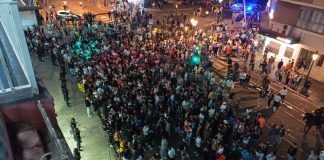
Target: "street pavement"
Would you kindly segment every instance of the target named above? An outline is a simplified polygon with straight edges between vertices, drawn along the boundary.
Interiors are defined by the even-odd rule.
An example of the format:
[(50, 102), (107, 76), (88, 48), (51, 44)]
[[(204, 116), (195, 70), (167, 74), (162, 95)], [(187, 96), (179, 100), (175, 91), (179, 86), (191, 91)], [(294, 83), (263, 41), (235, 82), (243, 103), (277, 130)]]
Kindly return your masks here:
[[(312, 128), (306, 137), (303, 137), (303, 131), (305, 123), (302, 119), (305, 112), (311, 112), (320, 107), (320, 105), (324, 106), (324, 98), (322, 95), (324, 92), (323, 84), (315, 81), (310, 91), (310, 95), (307, 99), (296, 92), (289, 90), (284, 104), (273, 114), (266, 106), (267, 98), (258, 98), (260, 87), (258, 74), (256, 70), (252, 75), (251, 83), (251, 87), (244, 88), (236, 84), (236, 101), (240, 99), (240, 108), (252, 108), (254, 112), (262, 112), (267, 118), (267, 128), (274, 123), (279, 125), (284, 124), (289, 133), (285, 135), (283, 142), (279, 147), (277, 155), (279, 159), (287, 159), (287, 149), (292, 143), (296, 142), (298, 147), (297, 160), (306, 159), (311, 149), (316, 148), (323, 149), (323, 134)], [(58, 68), (47, 64), (38, 62), (33, 56), (33, 62), (35, 70), (41, 78), (54, 98), (56, 112), (58, 116), (58, 121), (62, 131), (69, 144), (70, 148), (75, 148), (70, 132), (69, 124), (70, 118), (75, 117), (80, 124), (81, 134), (83, 138), (84, 151), (81, 153), (82, 159), (114, 159), (114, 155), (107, 142), (106, 135), (101, 127), (99, 119), (95, 116), (91, 118), (87, 118), (82, 95), (77, 90), (74, 80), (70, 79), (69, 84), (72, 96), (72, 108), (66, 107), (63, 101), (63, 96), (61, 95), (60, 86), (58, 78)], [(78, 4), (79, 1), (73, 0), (69, 0), (68, 8), (74, 12), (79, 14), (90, 11), (94, 13), (103, 13), (112, 8), (104, 8), (88, 1), (83, 2), (84, 6), (83, 10)], [(225, 58), (217, 58), (213, 65), (216, 70), (216, 74), (220, 79), (226, 74), (227, 64)], [(162, 10), (158, 9), (148, 9), (153, 15), (154, 19), (163, 18), (171, 13), (176, 13), (174, 8), (170, 7)], [(208, 26), (215, 23), (214, 17), (210, 15), (206, 18), (200, 17), (196, 17), (199, 22), (197, 25), (208, 29)], [(178, 13), (181, 14), (192, 15), (192, 8), (185, 8), (180, 6)], [(281, 84), (272, 83), (270, 88), (277, 94), (282, 87)], [(263, 131), (262, 141), (267, 141), (268, 128)], [(60, 1), (49, 1), (49, 4), (53, 4), (60, 7), (63, 3)], [(108, 18), (104, 15), (96, 18), (105, 22)], [(226, 23), (230, 24), (230, 19), (225, 19)], [(46, 9), (41, 10), (43, 15)], [(234, 60), (240, 61), (238, 58)]]
[(59, 78), (59, 67), (52, 66), (50, 59), (46, 58), (43, 62), (38, 61), (37, 55), (31, 55), (33, 66), (37, 77), (43, 80), (44, 85), (48, 90), (54, 100), (56, 117), (61, 130), (67, 142), (72, 153), (74, 148), (76, 148), (76, 144), (71, 133), (70, 122), (71, 118), (75, 118), (77, 122), (77, 126), (80, 130), (82, 141), (81, 145), (83, 150), (81, 152), (81, 156), (82, 160), (115, 160), (114, 151), (109, 147), (107, 135), (103, 130), (98, 116), (94, 115), (89, 118), (86, 113), (86, 107), (85, 107), (83, 95), (78, 91), (75, 79), (71, 78), (70, 73), (66, 76), (68, 80), (67, 84), (69, 91), (70, 97), (71, 107), (68, 107), (64, 101)]
[[(285, 159), (287, 155), (287, 151), (289, 147), (292, 143), (296, 142), (298, 147), (297, 160), (307, 159), (311, 149), (320, 148), (318, 149), (323, 149), (323, 137), (324, 135), (314, 128), (310, 130), (306, 137), (303, 136), (303, 131), (306, 123), (302, 120), (305, 112), (312, 112), (321, 106), (307, 100), (302, 96), (298, 94), (288, 91), (288, 94), (283, 105), (273, 114), (271, 109), (267, 109), (267, 98), (259, 98), (259, 92), (261, 89), (259, 79), (258, 69), (253, 72), (251, 80), (250, 87), (246, 88), (242, 87), (237, 84), (235, 86), (235, 90), (236, 96), (235, 101), (240, 100), (240, 108), (252, 108), (252, 112), (260, 112), (267, 117), (267, 129), (263, 133), (262, 140), (267, 141), (268, 130), (273, 123), (278, 125), (283, 124), (288, 131), (288, 134), (285, 135), (284, 140), (280, 146), (277, 155), (279, 159)], [(225, 58), (220, 57), (214, 61), (213, 65), (216, 70), (219, 79), (223, 77), (226, 73), (227, 63)], [(282, 85), (274, 83), (271, 83), (270, 87), (276, 95), (282, 89)], [(238, 58), (235, 60), (241, 62)], [(258, 64), (254, 65), (258, 67)]]

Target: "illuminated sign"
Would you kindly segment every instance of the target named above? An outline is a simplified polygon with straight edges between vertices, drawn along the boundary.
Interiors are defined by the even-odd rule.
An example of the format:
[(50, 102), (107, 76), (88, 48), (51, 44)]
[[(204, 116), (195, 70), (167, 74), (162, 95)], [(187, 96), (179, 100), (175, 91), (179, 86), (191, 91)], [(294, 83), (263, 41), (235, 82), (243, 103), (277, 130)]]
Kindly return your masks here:
[(280, 37), (277, 37), (276, 39), (283, 42), (290, 44), (292, 41), (289, 39), (284, 38)]

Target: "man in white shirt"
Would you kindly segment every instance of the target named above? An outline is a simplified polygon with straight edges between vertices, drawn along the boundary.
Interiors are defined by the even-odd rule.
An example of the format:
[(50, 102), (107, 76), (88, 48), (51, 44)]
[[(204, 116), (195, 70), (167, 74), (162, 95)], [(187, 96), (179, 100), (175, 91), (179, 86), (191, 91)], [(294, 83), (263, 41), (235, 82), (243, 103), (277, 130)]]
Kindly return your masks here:
[(228, 90), (228, 91), (232, 92), (230, 91), (234, 88), (233, 85), (234, 85), (232, 80), (230, 79), (229, 78), (226, 82), (226, 86)]
[(226, 102), (222, 102), (224, 103), (220, 106), (220, 110), (223, 111), (226, 109), (227, 109), (227, 105)]
[(166, 160), (167, 158), (166, 151), (168, 144), (168, 142), (164, 136), (162, 136), (161, 146), (160, 151), (160, 155), (162, 160)]
[(213, 107), (209, 109), (208, 113), (209, 119), (212, 119), (214, 117), (215, 113), (215, 108)]
[(202, 144), (201, 146), (202, 141), (201, 137), (198, 135), (195, 140), (196, 153), (195, 151), (197, 157), (198, 155), (199, 157), (200, 150), (201, 152), (201, 148)]
[(174, 148), (172, 147), (170, 147), (168, 151), (168, 156), (170, 160), (174, 160), (175, 158), (176, 153)]
[(282, 87), (284, 88), (280, 90), (279, 93), (281, 97), (281, 102), (284, 103), (284, 100), (287, 94), (287, 90), (286, 87)]
[(272, 152), (271, 152), (266, 156), (266, 160), (276, 160), (277, 159), (274, 153)]
[(281, 98), (281, 94), (280, 93), (274, 97), (273, 109), (273, 113), (274, 112), (279, 108), (281, 100), (283, 100)]
[(245, 72), (241, 72), (239, 75), (240, 83), (240, 85), (243, 85), (246, 77), (246, 73)]
[(144, 125), (143, 130), (143, 134), (146, 138), (148, 136), (149, 132), (149, 127), (146, 125)]
[(182, 105), (183, 109), (186, 110), (187, 113), (189, 110), (189, 102), (187, 100), (183, 100)]

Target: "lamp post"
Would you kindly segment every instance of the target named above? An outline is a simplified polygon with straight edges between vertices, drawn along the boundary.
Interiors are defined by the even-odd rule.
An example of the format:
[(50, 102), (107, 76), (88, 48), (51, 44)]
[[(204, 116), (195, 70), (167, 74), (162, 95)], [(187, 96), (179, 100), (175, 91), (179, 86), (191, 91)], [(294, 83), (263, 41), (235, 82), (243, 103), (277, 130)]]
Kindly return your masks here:
[(243, 4), (244, 14), (244, 18), (245, 24), (247, 20), (246, 17), (247, 19), (246, 14), (246, 0), (243, 0)]
[(176, 11), (176, 17), (178, 17), (178, 4), (175, 5)]
[[(191, 24), (193, 27), (194, 28), (197, 26), (198, 22), (199, 21), (193, 18), (192, 17), (190, 21), (191, 23)], [(193, 30), (192, 39), (194, 38), (194, 32)]]
[(318, 51), (315, 52), (317, 53), (312, 55), (312, 60), (309, 70), (305, 79), (305, 83), (308, 79), (309, 77), (309, 75), (313, 66), (314, 62), (318, 57)]

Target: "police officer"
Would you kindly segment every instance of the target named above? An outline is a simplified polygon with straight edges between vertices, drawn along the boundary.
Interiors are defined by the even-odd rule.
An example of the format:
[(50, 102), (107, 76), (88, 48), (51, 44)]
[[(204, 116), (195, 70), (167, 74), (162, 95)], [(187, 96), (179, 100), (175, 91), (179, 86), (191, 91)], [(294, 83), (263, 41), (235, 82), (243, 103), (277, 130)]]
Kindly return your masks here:
[(81, 156), (79, 150), (76, 148), (75, 147), (73, 153), (74, 151), (74, 160), (81, 160)]
[(37, 49), (37, 53), (36, 51), (38, 59), (38, 60), (42, 62), (44, 62), (43, 59), (43, 55), (45, 51), (44, 46), (42, 44), (38, 44)]
[(70, 124), (71, 130), (72, 132), (70, 133), (74, 134), (77, 127), (77, 125), (76, 127), (77, 123), (75, 119), (76, 118), (71, 118)]
[(67, 106), (70, 106), (69, 99), (69, 89), (68, 91), (66, 83), (61, 83), (61, 88), (64, 98), (65, 103), (66, 101)]
[(82, 140), (81, 139), (80, 130), (77, 128), (76, 127), (75, 138), (77, 144), (77, 148), (79, 151), (83, 151), (81, 149), (81, 144)]

